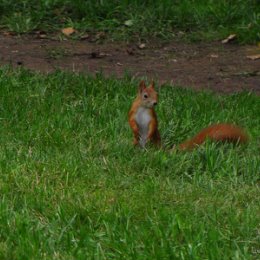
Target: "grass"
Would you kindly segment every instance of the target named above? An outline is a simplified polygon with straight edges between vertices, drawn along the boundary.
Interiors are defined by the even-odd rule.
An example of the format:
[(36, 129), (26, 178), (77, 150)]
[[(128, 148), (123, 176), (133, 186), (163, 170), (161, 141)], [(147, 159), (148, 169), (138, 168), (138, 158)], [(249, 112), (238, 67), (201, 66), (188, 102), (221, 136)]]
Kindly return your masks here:
[(94, 0), (57, 0), (53, 1), (45, 0), (35, 1), (25, 0), (21, 1), (11, 0), (2, 0), (0, 4), (0, 25), (9, 30), (19, 33), (24, 33), (39, 29), (50, 31), (55, 31), (68, 26), (72, 26), (82, 33), (103, 31), (107, 32), (107, 38), (124, 40), (129, 39), (145, 39), (152, 37), (166, 39), (170, 39), (178, 37), (180, 30), (182, 36), (190, 40), (203, 40), (222, 39), (232, 33), (236, 33), (240, 43), (257, 43), (260, 39), (260, 5), (258, 0), (221, 0), (217, 1), (213, 0), (185, 0), (179, 1), (167, 0), (143, 1), (137, 0), (133, 1), (125, 0), (118, 1), (104, 0), (100, 1)]
[(163, 141), (167, 148), (190, 136), (209, 123), (223, 121), (230, 121), (246, 127), (251, 137), (251, 142), (246, 146), (219, 145), (208, 143), (193, 152), (181, 153), (171, 153), (166, 149), (160, 150), (150, 147), (146, 150), (132, 148), (132, 134), (127, 123), (127, 112), (136, 92), (137, 81), (127, 77), (121, 80), (107, 79), (98, 74), (96, 78), (62, 72), (45, 75), (36, 74), (28, 71), (2, 68), (0, 72), (0, 185), (1, 189), (0, 206), (0, 259), (185, 259), (255, 259), (259, 258), (260, 230), (259, 177), (260, 169), (259, 146), (260, 118), (259, 114), (260, 108), (259, 97), (249, 93), (222, 96), (206, 92), (198, 92), (165, 86), (160, 89), (160, 101), (157, 109)]

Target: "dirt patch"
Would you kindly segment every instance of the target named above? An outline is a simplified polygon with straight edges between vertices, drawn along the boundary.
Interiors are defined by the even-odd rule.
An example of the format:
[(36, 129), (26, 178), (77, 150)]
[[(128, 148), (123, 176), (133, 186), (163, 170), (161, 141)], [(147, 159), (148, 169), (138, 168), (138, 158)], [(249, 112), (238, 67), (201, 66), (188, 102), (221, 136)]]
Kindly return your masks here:
[(145, 77), (156, 80), (161, 84), (167, 82), (175, 85), (191, 87), (195, 89), (210, 89), (214, 91), (227, 93), (243, 91), (243, 90), (250, 91), (260, 94), (260, 59), (256, 60), (251, 60), (246, 57), (247, 55), (259, 53), (260, 48), (251, 46), (241, 46), (234, 44), (223, 44), (218, 42), (194, 44), (186, 44), (178, 42), (173, 42), (165, 44), (158, 44), (152, 43), (148, 44), (142, 49), (138, 48), (135, 44), (130, 45), (125, 43), (114, 43), (100, 44), (86, 40), (82, 41), (62, 41), (46, 39), (37, 39), (29, 37), (0, 36), (0, 65), (9, 64), (13, 66), (23, 66), (30, 69), (45, 72), (51, 72), (57, 69), (67, 70), (76, 72), (95, 73), (102, 71), (105, 76), (113, 75), (117, 77), (122, 77), (125, 73), (135, 77)]

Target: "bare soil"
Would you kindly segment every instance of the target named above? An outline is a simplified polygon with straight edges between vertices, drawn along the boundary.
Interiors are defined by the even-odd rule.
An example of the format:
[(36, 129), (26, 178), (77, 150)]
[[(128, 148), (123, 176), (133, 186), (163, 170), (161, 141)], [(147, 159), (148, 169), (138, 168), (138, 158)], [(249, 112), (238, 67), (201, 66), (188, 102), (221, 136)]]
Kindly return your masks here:
[(240, 46), (233, 43), (223, 44), (219, 42), (189, 44), (180, 42), (160, 43), (147, 43), (141, 50), (136, 44), (120, 43), (110, 43), (100, 44), (86, 40), (77, 41), (69, 40), (61, 40), (42, 39), (32, 36), (21, 37), (0, 35), (0, 65), (10, 64), (14, 67), (20, 66), (41, 72), (48, 73), (58, 69), (69, 71), (80, 72), (88, 74), (94, 74), (102, 71), (105, 76), (113, 75), (117, 77), (122, 77), (125, 73), (135, 77), (147, 77), (148, 80), (156, 80), (159, 84), (168, 83), (180, 86), (189, 87), (196, 89), (209, 89), (217, 92), (228, 93), (239, 92), (244, 90), (260, 94), (260, 59), (254, 60), (247, 58), (248, 55), (259, 54), (260, 48), (253, 46)]

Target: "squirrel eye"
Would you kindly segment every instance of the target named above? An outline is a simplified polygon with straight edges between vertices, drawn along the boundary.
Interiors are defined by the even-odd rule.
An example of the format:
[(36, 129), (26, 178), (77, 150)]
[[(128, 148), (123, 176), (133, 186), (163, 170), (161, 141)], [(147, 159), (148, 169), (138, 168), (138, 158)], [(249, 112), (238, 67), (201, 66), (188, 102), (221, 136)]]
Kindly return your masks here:
[(144, 97), (145, 99), (149, 97), (148, 96), (147, 94), (144, 94)]

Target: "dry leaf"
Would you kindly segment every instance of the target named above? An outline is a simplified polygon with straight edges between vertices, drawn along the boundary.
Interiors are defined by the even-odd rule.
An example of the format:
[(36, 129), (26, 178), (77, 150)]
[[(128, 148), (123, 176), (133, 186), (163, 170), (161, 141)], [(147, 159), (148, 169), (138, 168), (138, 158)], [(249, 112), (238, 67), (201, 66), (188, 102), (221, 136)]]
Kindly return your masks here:
[(85, 33), (87, 34), (82, 35), (80, 38), (81, 40), (85, 40), (89, 38), (89, 34)]
[(39, 30), (37, 30), (33, 32), (35, 34), (35, 38), (39, 39), (43, 39), (47, 38), (47, 35), (45, 31)]
[(66, 27), (68, 28), (64, 28), (61, 30), (64, 35), (69, 36), (74, 33), (75, 33), (75, 29), (71, 27)]
[(223, 40), (222, 41), (223, 44), (229, 43), (229, 42), (234, 40), (237, 36), (236, 34), (232, 34), (230, 35), (225, 39)]
[(128, 20), (124, 22), (124, 25), (130, 27), (133, 25), (133, 20)]
[(39, 34), (36, 34), (36, 38), (39, 39), (46, 39), (47, 37), (47, 35), (43, 33)]
[(140, 48), (138, 49), (143, 49), (147, 46), (143, 43), (138, 46)]
[(106, 35), (105, 32), (101, 31), (102, 32), (97, 32), (95, 36), (96, 41), (97, 40), (102, 39), (104, 39)]
[(246, 57), (252, 60), (255, 60), (260, 59), (260, 54), (257, 54), (253, 55), (249, 55)]
[(213, 58), (218, 58), (220, 56), (216, 54), (211, 54), (210, 57)]

